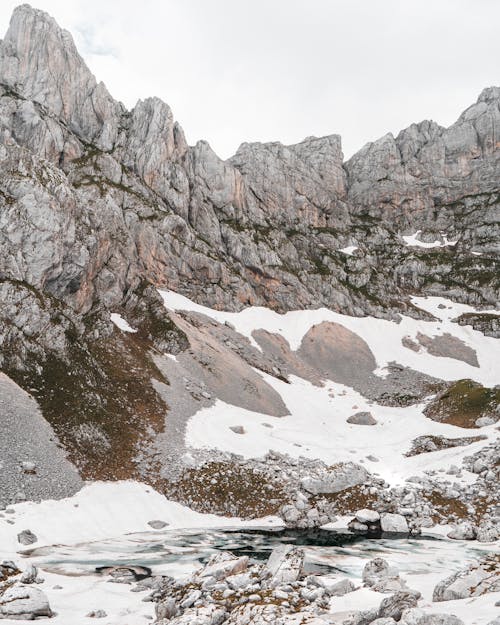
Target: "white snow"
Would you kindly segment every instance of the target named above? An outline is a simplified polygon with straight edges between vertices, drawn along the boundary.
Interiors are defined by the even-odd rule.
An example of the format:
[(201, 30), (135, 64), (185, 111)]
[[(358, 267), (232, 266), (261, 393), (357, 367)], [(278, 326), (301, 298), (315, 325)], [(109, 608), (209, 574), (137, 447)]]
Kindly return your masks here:
[(136, 333), (138, 329), (135, 329), (129, 325), (127, 321), (118, 313), (111, 313), (110, 317), (112, 322), (121, 330), (125, 332), (132, 333)]
[[(451, 320), (464, 312), (471, 312), (476, 310), (469, 306), (452, 302), (444, 298), (435, 297), (429, 298), (415, 297), (411, 299), (415, 305), (432, 313), (439, 321), (424, 321), (401, 315), (400, 323), (371, 317), (353, 317), (322, 308), (311, 310), (292, 311), (282, 314), (263, 307), (249, 307), (237, 313), (218, 311), (200, 305), (179, 294), (169, 291), (160, 291), (167, 308), (174, 311), (187, 310), (201, 313), (221, 323), (230, 322), (238, 332), (249, 339), (253, 345), (257, 345), (252, 333), (259, 328), (280, 335), (289, 343), (291, 350), (298, 350), (303, 338), (312, 327), (325, 321), (337, 323), (354, 332), (368, 344), (376, 360), (379, 371), (383, 370), (389, 363), (394, 362), (438, 378), (449, 380), (469, 378), (488, 386), (500, 383), (500, 356), (497, 339), (485, 336), (470, 326), (461, 326)], [(404, 337), (415, 338), (419, 332), (431, 337), (450, 333), (477, 352), (479, 367), (475, 367), (459, 360), (434, 356), (424, 351), (415, 352), (401, 344)], [(446, 308), (439, 309), (440, 304)]]
[[(438, 471), (438, 478), (451, 479), (444, 471), (452, 464), (461, 465), (462, 458), (480, 449), (487, 441), (409, 457), (404, 455), (410, 448), (412, 440), (421, 435), (438, 435), (455, 438), (479, 433), (428, 419), (423, 414), (424, 404), (405, 407), (394, 407), (379, 405), (369, 401), (350, 387), (328, 381), (322, 386), (315, 386), (302, 378), (291, 376), (288, 384), (264, 373), (255, 371), (279, 393), (290, 413), (289, 417), (273, 418), (217, 400), (212, 406), (202, 408), (187, 422), (186, 443), (195, 448), (211, 448), (240, 454), (246, 457), (261, 457), (271, 449), (297, 457), (302, 456), (321, 459), (328, 463), (352, 460), (364, 463), (371, 472), (377, 472), (391, 484), (399, 484), (409, 477), (430, 469)], [(411, 303), (435, 316), (436, 321), (425, 321), (402, 316), (399, 322), (367, 317), (352, 317), (325, 309), (296, 311), (280, 314), (262, 307), (247, 308), (238, 313), (215, 311), (196, 304), (184, 297), (169, 291), (162, 291), (165, 305), (172, 310), (195, 310), (223, 323), (228, 320), (239, 333), (253, 340), (253, 332), (260, 328), (280, 335), (287, 340), (292, 350), (298, 350), (304, 335), (315, 325), (327, 320), (342, 325), (366, 341), (377, 362), (376, 374), (383, 377), (389, 364), (393, 362), (445, 380), (470, 378), (490, 387), (500, 383), (500, 353), (497, 340), (474, 330), (471, 326), (461, 326), (453, 321), (459, 314), (475, 311), (472, 307), (437, 297), (413, 297)], [(457, 359), (433, 356), (423, 349), (416, 353), (402, 344), (403, 337), (415, 338), (419, 332), (430, 337), (450, 334), (475, 350), (480, 367), (476, 367)], [(356, 411), (370, 411), (378, 422), (374, 427), (348, 424), (346, 419)], [(495, 425), (481, 428), (480, 433), (491, 440), (496, 436)], [(452, 477), (452, 482), (472, 482), (476, 477), (464, 471), (463, 478)], [(230, 428), (238, 425), (244, 428), (245, 434), (236, 434)], [(367, 460), (368, 455), (377, 456), (378, 462)], [(272, 428), (266, 427), (263, 422), (271, 423)]]
[[(14, 560), (22, 570), (31, 563), (37, 565), (45, 582), (37, 586), (47, 595), (51, 608), (56, 614), (49, 622), (54, 625), (83, 625), (92, 622), (85, 615), (92, 610), (103, 609), (108, 617), (101, 621), (107, 625), (122, 625), (126, 623), (147, 623), (154, 615), (154, 603), (140, 601), (147, 593), (131, 593), (129, 585), (109, 583), (107, 577), (86, 573), (65, 572), (65, 565), (57, 566), (54, 562), (72, 552), (73, 546), (80, 558), (92, 563), (92, 554), (102, 555), (102, 546), (97, 541), (114, 538), (116, 542), (108, 546), (109, 562), (126, 562), (126, 553), (133, 553), (134, 545), (145, 541), (143, 532), (153, 532), (147, 521), (159, 519), (169, 523), (168, 530), (179, 528), (235, 528), (283, 527), (281, 519), (272, 517), (251, 521), (198, 513), (166, 498), (145, 484), (131, 481), (117, 482), (98, 482), (89, 484), (72, 497), (58, 501), (49, 500), (39, 503), (27, 502), (11, 506), (15, 513), (6, 516), (13, 525), (0, 518), (0, 535), (1, 559)], [(38, 541), (30, 547), (24, 547), (17, 542), (17, 533), (28, 528), (37, 535)], [(28, 559), (19, 557), (19, 552), (40, 548), (39, 553)], [(12, 625), (20, 622), (4, 619), (1, 624)], [(72, 569), (78, 568), (78, 555)], [(180, 570), (186, 566), (180, 557)]]
[(15, 510), (14, 525), (5, 523), (0, 524), (0, 542), (3, 554), (7, 551), (14, 552), (20, 548), (17, 538), (17, 532), (28, 528), (38, 536), (37, 547), (57, 543), (69, 544), (77, 542), (98, 540), (115, 537), (134, 532), (141, 532), (151, 530), (148, 521), (159, 519), (169, 523), (169, 529), (182, 528), (198, 528), (219, 527), (278, 526), (283, 523), (276, 516), (254, 521), (243, 521), (237, 518), (223, 517), (198, 513), (185, 506), (169, 500), (146, 484), (132, 481), (120, 481), (118, 482), (96, 482), (90, 483), (72, 497), (60, 500), (45, 500), (40, 503), (30, 502), (21, 503), (11, 507)]
[[(219, 401), (200, 410), (187, 422), (186, 443), (193, 448), (211, 448), (243, 455), (248, 458), (259, 457), (272, 450), (298, 457), (318, 458), (329, 464), (342, 461), (362, 462), (370, 472), (377, 473), (392, 485), (403, 483), (406, 478), (430, 469), (437, 470), (446, 469), (452, 464), (461, 465), (463, 457), (474, 453), (488, 442), (483, 440), (468, 446), (457, 447), (408, 457), (404, 455), (410, 448), (411, 441), (418, 436), (434, 434), (454, 438), (471, 435), (471, 431), (428, 419), (422, 414), (423, 405), (415, 405), (404, 408), (378, 405), (370, 402), (349, 387), (329, 382), (323, 387), (317, 387), (305, 380), (291, 375), (290, 385), (269, 375), (262, 374), (267, 383), (279, 392), (291, 414), (285, 417), (273, 418)], [(360, 426), (347, 423), (346, 418), (356, 411), (370, 411), (379, 423), (373, 426)], [(496, 437), (495, 425), (481, 428), (481, 434), (492, 440)], [(245, 434), (237, 435), (229, 428), (235, 425), (244, 426)], [(453, 481), (472, 481), (474, 476), (465, 472), (462, 478), (452, 477)], [(450, 479), (443, 471), (435, 478)], [(374, 455), (379, 462), (367, 460), (367, 455)], [(263, 425), (264, 421), (273, 425), (272, 429)]]
[(447, 238), (446, 234), (442, 233), (443, 241), (437, 240), (433, 242), (428, 242), (420, 241), (418, 238), (422, 231), (418, 230), (417, 232), (412, 235), (403, 235), (402, 237), (405, 242), (406, 246), (412, 246), (430, 249), (435, 248), (451, 246), (455, 246), (459, 240), (451, 241)]
[(352, 256), (354, 251), (358, 250), (358, 246), (354, 246), (353, 245), (337, 250), (347, 255)]

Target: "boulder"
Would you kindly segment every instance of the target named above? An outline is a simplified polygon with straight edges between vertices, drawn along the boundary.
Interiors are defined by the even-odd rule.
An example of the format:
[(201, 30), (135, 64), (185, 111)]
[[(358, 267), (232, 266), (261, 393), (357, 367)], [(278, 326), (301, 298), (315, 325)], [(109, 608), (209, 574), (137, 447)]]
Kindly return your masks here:
[(229, 576), (232, 576), (247, 570), (249, 558), (247, 556), (237, 557), (232, 554), (226, 552), (222, 552), (214, 555), (209, 559), (207, 563), (200, 571), (195, 574), (194, 578), (197, 580), (202, 580), (205, 578), (212, 577), (217, 580), (222, 580)]
[(365, 566), (362, 573), (362, 580), (367, 586), (371, 586), (380, 580), (388, 577), (392, 574), (393, 577), (398, 575), (397, 569), (391, 568), (385, 559), (379, 557), (369, 561)]
[(481, 522), (477, 530), (477, 535), (476, 537), (479, 542), (494, 542), (500, 538), (500, 525), (492, 521), (485, 520)]
[(30, 586), (16, 585), (6, 589), (0, 597), (0, 618), (18, 620), (33, 620), (40, 617), (51, 617), (52, 613), (46, 596), (40, 589)]
[(38, 573), (37, 567), (31, 564), (25, 570), (20, 578), (20, 582), (24, 584), (30, 584), (34, 583), (37, 579)]
[(380, 514), (375, 511), (367, 509), (357, 510), (355, 514), (355, 519), (361, 523), (369, 524), (378, 522), (380, 519)]
[(421, 595), (418, 591), (409, 591), (399, 591), (392, 595), (383, 599), (380, 605), (378, 614), (379, 618), (392, 618), (396, 621), (400, 621), (403, 613), (406, 609), (417, 607), (417, 602)]
[(149, 526), (156, 530), (160, 530), (168, 526), (170, 524), (166, 522), (161, 520), (153, 520), (148, 522)]
[(464, 521), (457, 526), (451, 531), (447, 534), (448, 538), (456, 540), (475, 540), (477, 536), (477, 529), (475, 525), (468, 521)]
[(224, 622), (227, 615), (225, 610), (218, 606), (212, 604), (210, 605), (187, 609), (183, 614), (166, 621), (163, 621), (169, 625), (219, 625)]
[(408, 524), (406, 519), (403, 515), (390, 513), (382, 513), (380, 521), (382, 533), (403, 533), (407, 534), (409, 531)]
[(20, 532), (17, 536), (18, 542), (23, 545), (27, 546), (28, 545), (34, 544), (38, 540), (37, 536), (30, 530), (28, 529)]
[(354, 414), (347, 418), (347, 422), (351, 424), (362, 425), (376, 425), (377, 421), (370, 412), (358, 412)]
[(289, 545), (284, 544), (277, 547), (273, 550), (267, 562), (266, 567), (271, 574), (271, 585), (275, 585), (286, 584), (297, 581), (302, 571), (304, 560), (304, 553), (302, 549)]
[(433, 594), (433, 601), (437, 602), (460, 599), (478, 596), (488, 593), (500, 591), (500, 576), (498, 572), (500, 564), (500, 555), (496, 554), (489, 556), (465, 569), (459, 571), (438, 583), (434, 589)]
[(463, 621), (454, 615), (446, 614), (439, 614), (435, 613), (427, 614), (422, 610), (418, 608), (411, 608), (404, 611), (401, 620), (399, 621), (400, 625), (464, 625)]

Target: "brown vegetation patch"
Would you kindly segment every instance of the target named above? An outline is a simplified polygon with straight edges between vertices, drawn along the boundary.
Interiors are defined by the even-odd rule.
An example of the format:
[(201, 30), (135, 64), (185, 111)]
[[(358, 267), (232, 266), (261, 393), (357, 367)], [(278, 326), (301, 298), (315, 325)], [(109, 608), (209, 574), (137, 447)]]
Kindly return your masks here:
[(324, 500), (333, 505), (336, 513), (342, 515), (353, 513), (358, 510), (367, 508), (369, 509), (374, 507), (378, 500), (377, 494), (370, 494), (363, 485), (356, 485), (335, 493), (322, 494), (311, 497), (309, 501), (315, 507), (320, 500)]
[(497, 409), (500, 403), (500, 388), (485, 388), (480, 384), (469, 379), (464, 379), (450, 384), (441, 392), (435, 398), (424, 410), (424, 414), (433, 420), (466, 428), (474, 428), (476, 420), (483, 416), (491, 416), (498, 419)]
[(436, 490), (426, 495), (426, 499), (430, 502), (435, 510), (435, 514), (432, 516), (432, 520), (436, 523), (444, 521), (449, 522), (454, 518), (458, 520), (469, 518), (467, 507), (463, 502), (457, 499), (445, 497), (443, 494)]
[(168, 485), (162, 484), (157, 485), (166, 495), (183, 503), (200, 512), (254, 518), (278, 513), (281, 507), (288, 502), (288, 498), (279, 482), (270, 478), (262, 472), (255, 469), (228, 462), (209, 462), (201, 467), (185, 470), (179, 481)]

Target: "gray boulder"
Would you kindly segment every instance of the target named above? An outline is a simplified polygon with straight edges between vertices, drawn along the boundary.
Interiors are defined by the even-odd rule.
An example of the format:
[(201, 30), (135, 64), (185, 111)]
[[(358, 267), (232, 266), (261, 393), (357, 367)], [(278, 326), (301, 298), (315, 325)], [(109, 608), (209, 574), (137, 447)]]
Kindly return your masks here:
[(148, 522), (149, 526), (156, 530), (160, 530), (168, 526), (170, 524), (161, 520), (153, 520)]
[(404, 611), (400, 623), (402, 625), (464, 625), (463, 621), (454, 615), (446, 614), (439, 614), (435, 613), (427, 614), (422, 610), (418, 608), (412, 608)]
[(399, 514), (385, 513), (381, 515), (380, 523), (382, 532), (387, 533), (403, 533), (407, 534), (409, 530), (407, 521), (405, 517)]
[(383, 599), (379, 607), (379, 618), (392, 618), (396, 621), (400, 621), (403, 613), (407, 609), (416, 607), (418, 600), (421, 596), (420, 592), (408, 590), (409, 591), (399, 591), (392, 595)]
[(368, 472), (362, 466), (352, 462), (338, 464), (334, 467), (330, 467), (329, 470), (319, 477), (306, 477), (301, 480), (302, 487), (308, 492), (314, 495), (336, 493), (351, 487), (364, 483), (368, 478)]
[(267, 562), (266, 567), (271, 574), (271, 585), (275, 585), (286, 584), (297, 581), (302, 571), (304, 560), (304, 553), (302, 549), (294, 547), (290, 545), (280, 545), (273, 550)]
[(475, 525), (468, 521), (464, 521), (457, 526), (451, 531), (447, 534), (448, 538), (456, 540), (475, 540), (477, 536), (477, 529)]
[(30, 530), (24, 530), (18, 534), (17, 537), (19, 543), (26, 546), (29, 545), (34, 544), (38, 539), (36, 535)]
[(434, 589), (433, 594), (433, 601), (437, 602), (460, 599), (479, 596), (488, 593), (500, 591), (500, 576), (498, 573), (500, 560), (500, 556), (496, 554), (487, 557), (465, 569), (459, 571), (438, 583)]
[(370, 412), (365, 411), (359, 412), (354, 414), (347, 418), (347, 422), (351, 424), (362, 425), (376, 425), (377, 421)]
[(16, 585), (9, 588), (0, 596), (0, 618), (18, 620), (33, 620), (40, 617), (51, 617), (52, 614), (47, 597), (40, 589), (29, 586)]

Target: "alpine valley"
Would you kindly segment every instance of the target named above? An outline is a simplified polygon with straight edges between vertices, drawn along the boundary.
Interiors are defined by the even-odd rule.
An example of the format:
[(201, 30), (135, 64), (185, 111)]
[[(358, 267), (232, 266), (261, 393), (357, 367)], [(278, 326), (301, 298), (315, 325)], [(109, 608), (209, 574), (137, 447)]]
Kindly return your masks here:
[(222, 161), (205, 141), (189, 146), (168, 105), (156, 98), (141, 99), (130, 112), (93, 78), (69, 35), (45, 12), (23, 5), (15, 9), (0, 51), (0, 622), (41, 619), (56, 625), (84, 625), (98, 618), (106, 625), (263, 625), (500, 625), (500, 87), (487, 87), (449, 129), (427, 120), (368, 144), (344, 162), (340, 136), (310, 137), (295, 145), (244, 142), (230, 159)]

